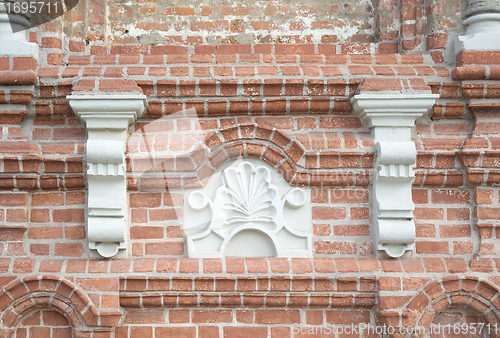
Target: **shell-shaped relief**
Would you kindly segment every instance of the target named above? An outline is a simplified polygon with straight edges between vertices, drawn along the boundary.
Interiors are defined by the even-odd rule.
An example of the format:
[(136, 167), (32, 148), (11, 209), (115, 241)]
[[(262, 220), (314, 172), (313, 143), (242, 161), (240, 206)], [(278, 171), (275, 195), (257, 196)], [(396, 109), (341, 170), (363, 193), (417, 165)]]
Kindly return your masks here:
[(277, 213), (275, 201), (278, 196), (278, 190), (270, 184), (271, 174), (267, 168), (263, 167), (259, 167), (255, 168), (252, 163), (244, 162), (236, 168), (229, 168), (224, 171), (222, 176), (224, 186), (218, 189), (217, 194), (222, 202), (222, 216), (223, 221), (222, 228), (229, 233), (233, 227), (262, 227), (273, 231), (276, 227), (274, 219)]
[[(277, 177), (272, 177), (271, 169), (265, 166), (255, 165), (249, 160), (226, 168), (221, 174), (222, 184), (216, 189), (213, 201), (202, 191), (194, 191), (188, 196), (185, 215), (185, 231), (189, 257), (219, 257), (228, 256), (251, 257), (270, 257), (274, 256), (283, 257), (310, 257), (312, 253), (310, 226), (310, 212), (301, 208), (307, 204), (308, 196), (302, 188), (286, 189), (284, 182), (280, 182), (281, 176), (276, 172)], [(302, 229), (291, 228), (285, 219), (285, 209), (289, 220), (300, 225)], [(276, 184), (288, 191), (281, 197), (280, 191)], [(204, 191), (210, 192), (213, 186)]]

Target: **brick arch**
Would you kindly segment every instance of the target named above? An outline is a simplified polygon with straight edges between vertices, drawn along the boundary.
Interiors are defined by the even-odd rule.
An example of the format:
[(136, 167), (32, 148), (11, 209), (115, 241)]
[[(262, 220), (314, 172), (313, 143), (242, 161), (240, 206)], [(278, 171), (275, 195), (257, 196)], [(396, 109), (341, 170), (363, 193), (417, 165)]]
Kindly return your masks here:
[(8, 312), (8, 316), (3, 324), (14, 332), (17, 327), (22, 321), (22, 319), (38, 311), (46, 309), (54, 310), (64, 316), (68, 320), (69, 324), (74, 332), (74, 336), (78, 336), (79, 332), (85, 331), (85, 325), (81, 313), (70, 305), (67, 301), (67, 299), (57, 294), (43, 291), (31, 293), (16, 300), (13, 306), (5, 311)]
[(274, 167), (288, 183), (295, 182), (300, 185), (308, 185), (308, 174), (300, 171), (297, 167), (304, 167), (299, 162), (305, 162), (302, 158), (305, 152), (304, 146), (278, 129), (252, 123), (246, 123), (209, 132), (202, 140), (202, 144), (199, 144), (187, 153), (168, 158), (138, 157), (127, 155), (128, 188), (131, 190), (148, 191), (168, 190), (182, 188), (202, 188), (215, 172), (226, 163), (239, 158), (250, 157), (259, 158)]
[(44, 275), (42, 276), (30, 276), (12, 281), (4, 289), (0, 291), (0, 302), (1, 320), (3, 324), (3, 330), (7, 333), (7, 337), (13, 334), (16, 326), (20, 323), (22, 318), (38, 310), (45, 309), (51, 309), (60, 313), (66, 317), (75, 332), (82, 332), (86, 330), (86, 327), (95, 326), (115, 327), (121, 317), (121, 312), (113, 312), (99, 313), (95, 306), (89, 297), (75, 285), (69, 281), (52, 275)]
[[(204, 143), (210, 151), (208, 155), (208, 163), (212, 170), (218, 169), (226, 163), (237, 158), (248, 157), (259, 158), (276, 168), (288, 183), (292, 181), (298, 171), (297, 166), (305, 151), (302, 145), (278, 129), (252, 123), (246, 123), (210, 132), (204, 139)], [(198, 169), (198, 176), (202, 177), (203, 166)]]
[[(464, 277), (450, 276), (438, 281), (432, 281), (426, 287), (407, 303), (406, 307), (408, 320), (406, 326), (418, 326), (429, 327), (436, 315), (446, 309), (453, 308), (461, 308), (476, 313), (483, 320), (487, 323), (500, 327), (500, 288), (490, 282), (481, 280), (476, 277)], [(491, 337), (500, 337), (500, 332), (496, 335), (492, 334)]]
[(71, 338), (79, 335), (79, 330), (73, 328), (69, 322), (68, 318), (63, 314), (58, 311), (51, 308), (40, 308), (31, 312), (23, 317), (16, 327), (14, 335), (18, 338), (24, 338), (28, 337), (33, 338), (45, 337), (47, 336), (55, 338)]
[(305, 151), (305, 149), (296, 141), (284, 133), (279, 129), (253, 123), (246, 123), (221, 129), (217, 132), (211, 132), (204, 138), (204, 142), (211, 151), (212, 151), (218, 148), (225, 142), (229, 142), (247, 140), (254, 140), (271, 141), (296, 164), (298, 163)]

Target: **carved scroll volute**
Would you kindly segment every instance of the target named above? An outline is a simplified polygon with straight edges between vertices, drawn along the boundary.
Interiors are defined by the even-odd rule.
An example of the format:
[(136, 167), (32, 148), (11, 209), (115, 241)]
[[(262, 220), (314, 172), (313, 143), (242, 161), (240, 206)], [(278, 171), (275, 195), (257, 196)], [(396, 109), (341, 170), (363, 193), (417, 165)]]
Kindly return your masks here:
[(86, 148), (88, 191), (88, 201), (87, 232), (90, 249), (96, 251), (101, 257), (113, 257), (126, 249), (128, 204), (126, 185), (125, 166), (125, 146), (128, 126), (144, 114), (146, 96), (137, 94), (116, 94), (114, 95), (72, 95), (68, 97), (71, 106), (77, 115), (86, 122), (88, 133)]

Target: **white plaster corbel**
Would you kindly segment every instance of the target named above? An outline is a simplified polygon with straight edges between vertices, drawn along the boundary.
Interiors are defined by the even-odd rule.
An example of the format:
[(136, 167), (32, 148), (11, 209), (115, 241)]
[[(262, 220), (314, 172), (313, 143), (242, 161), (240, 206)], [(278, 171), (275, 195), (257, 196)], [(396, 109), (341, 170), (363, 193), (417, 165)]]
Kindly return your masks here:
[(103, 257), (113, 257), (121, 250), (126, 249), (126, 238), (128, 201), (126, 187), (125, 148), (128, 126), (143, 115), (146, 103), (146, 96), (139, 94), (121, 94), (95, 95), (72, 95), (67, 97), (72, 108), (78, 116), (86, 122), (88, 137), (86, 145), (88, 190), (88, 239), (90, 249), (95, 250)]
[(415, 239), (415, 226), (413, 218), (412, 183), (414, 177), (413, 168), (416, 161), (416, 148), (411, 139), (411, 130), (415, 123), (416, 118), (420, 117), (433, 106), (439, 95), (435, 94), (413, 94), (401, 93), (385, 94), (360, 94), (353, 97), (352, 102), (354, 110), (371, 130), (372, 135), (375, 140), (376, 159), (372, 201), (373, 219), (373, 228), (377, 249), (384, 251), (391, 257), (400, 257), (408, 250), (412, 250)]

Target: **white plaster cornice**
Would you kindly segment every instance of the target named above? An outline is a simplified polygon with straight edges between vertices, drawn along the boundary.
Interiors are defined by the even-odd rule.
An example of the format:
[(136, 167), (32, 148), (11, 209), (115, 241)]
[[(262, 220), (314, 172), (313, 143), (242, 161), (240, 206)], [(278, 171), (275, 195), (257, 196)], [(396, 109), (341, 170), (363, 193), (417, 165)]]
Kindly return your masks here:
[(139, 94), (122, 94), (92, 95), (72, 95), (67, 97), (72, 108), (79, 117), (86, 122), (88, 137), (86, 145), (88, 190), (88, 239), (90, 249), (95, 250), (103, 257), (113, 257), (121, 250), (126, 249), (126, 238), (128, 201), (126, 187), (125, 162), (125, 148), (128, 126), (143, 115), (146, 105), (146, 96)]
[(363, 93), (354, 96), (352, 100), (353, 110), (364, 120), (363, 122), (369, 123), (368, 127), (413, 127), (416, 119), (424, 114), (435, 102), (439, 95), (427, 93), (383, 93), (379, 94), (371, 93)]
[(411, 128), (415, 125), (415, 120), (433, 106), (439, 95), (427, 93), (415, 93), (373, 94), (356, 94), (352, 100), (354, 112), (360, 116), (371, 130), (375, 143), (376, 157), (372, 204), (373, 216), (372, 227), (375, 237), (377, 249), (384, 251), (391, 257), (400, 257), (408, 250), (412, 250), (415, 239), (415, 226), (413, 218), (412, 183), (414, 177), (413, 168), (416, 161), (416, 148), (411, 139)]

